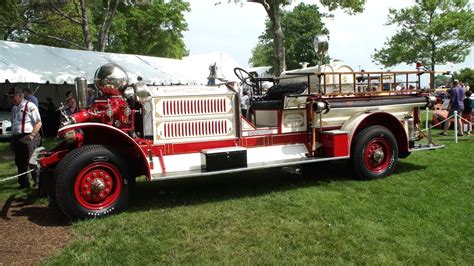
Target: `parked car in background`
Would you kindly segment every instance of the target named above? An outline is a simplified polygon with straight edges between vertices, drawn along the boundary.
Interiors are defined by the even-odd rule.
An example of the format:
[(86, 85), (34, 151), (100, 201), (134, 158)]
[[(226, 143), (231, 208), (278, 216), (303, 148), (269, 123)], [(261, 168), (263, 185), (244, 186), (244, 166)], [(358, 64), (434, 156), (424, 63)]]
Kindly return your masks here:
[(11, 112), (4, 111), (0, 111), (0, 139), (6, 139), (11, 138), (12, 134), (12, 127), (11, 118)]

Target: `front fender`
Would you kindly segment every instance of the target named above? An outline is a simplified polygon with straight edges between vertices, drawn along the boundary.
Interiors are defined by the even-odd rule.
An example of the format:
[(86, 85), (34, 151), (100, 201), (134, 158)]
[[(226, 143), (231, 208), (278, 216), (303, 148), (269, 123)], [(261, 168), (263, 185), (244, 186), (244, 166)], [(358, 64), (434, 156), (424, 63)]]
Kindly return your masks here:
[(59, 137), (67, 132), (73, 130), (81, 130), (84, 137), (83, 141), (83, 145), (93, 144), (106, 145), (111, 146), (120, 151), (121, 155), (125, 157), (130, 164), (130, 166), (135, 176), (145, 175), (150, 179), (150, 167), (145, 153), (136, 141), (124, 132), (112, 126), (100, 123), (81, 123), (77, 124), (74, 124), (62, 127), (58, 132)]

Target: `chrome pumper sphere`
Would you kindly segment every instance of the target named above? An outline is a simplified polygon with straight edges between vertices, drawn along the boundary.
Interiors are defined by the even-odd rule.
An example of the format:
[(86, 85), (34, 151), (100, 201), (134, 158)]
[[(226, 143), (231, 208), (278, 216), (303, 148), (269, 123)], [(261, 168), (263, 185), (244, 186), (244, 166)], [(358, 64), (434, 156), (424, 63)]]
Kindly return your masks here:
[(127, 87), (128, 81), (128, 76), (124, 70), (119, 66), (115, 64), (109, 63), (104, 65), (97, 69), (94, 79), (96, 87), (103, 93), (107, 95), (121, 95)]
[(321, 56), (325, 55), (329, 48), (328, 39), (327, 35), (318, 35), (314, 37), (313, 42), (313, 47), (316, 53), (320, 56)]

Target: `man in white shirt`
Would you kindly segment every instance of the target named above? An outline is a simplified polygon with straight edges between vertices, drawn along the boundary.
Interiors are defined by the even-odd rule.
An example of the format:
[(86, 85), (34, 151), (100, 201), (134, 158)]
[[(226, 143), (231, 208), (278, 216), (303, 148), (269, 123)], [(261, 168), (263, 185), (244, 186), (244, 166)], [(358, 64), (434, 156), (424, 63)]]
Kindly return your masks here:
[[(20, 174), (28, 171), (30, 167), (29, 160), (34, 151), (39, 145), (41, 138), (39, 134), (42, 124), (38, 108), (35, 104), (24, 99), (23, 91), (15, 86), (9, 90), (9, 97), (14, 106), (12, 108), (12, 134), (11, 146), (15, 156), (15, 163)], [(30, 186), (27, 175), (23, 174), (17, 178), (21, 188), (26, 188)], [(38, 182), (38, 176), (35, 170), (32, 173), (32, 178), (35, 186)]]
[(241, 98), (241, 109), (242, 115), (246, 118), (248, 118), (249, 99), (248, 93), (245, 89)]

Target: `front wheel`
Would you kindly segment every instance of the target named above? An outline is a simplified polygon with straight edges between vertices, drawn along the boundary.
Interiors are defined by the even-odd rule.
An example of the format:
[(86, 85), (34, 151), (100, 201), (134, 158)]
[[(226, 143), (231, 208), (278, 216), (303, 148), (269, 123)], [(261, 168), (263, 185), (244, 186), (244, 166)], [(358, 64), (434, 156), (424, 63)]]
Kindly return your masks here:
[(100, 217), (117, 213), (125, 209), (128, 201), (128, 176), (126, 167), (126, 163), (111, 147), (99, 145), (86, 145), (70, 152), (63, 158), (56, 168), (56, 179), (55, 194), (57, 205), (65, 215), (72, 219), (83, 219), (87, 218)]
[(395, 171), (398, 158), (398, 148), (396, 140), (390, 130), (382, 126), (372, 126), (362, 130), (356, 136), (352, 151), (351, 160), (353, 168), (357, 177), (361, 179), (369, 180), (381, 178), (389, 175)]

